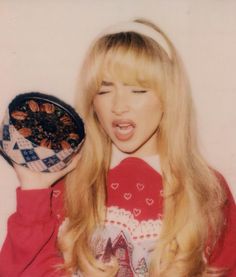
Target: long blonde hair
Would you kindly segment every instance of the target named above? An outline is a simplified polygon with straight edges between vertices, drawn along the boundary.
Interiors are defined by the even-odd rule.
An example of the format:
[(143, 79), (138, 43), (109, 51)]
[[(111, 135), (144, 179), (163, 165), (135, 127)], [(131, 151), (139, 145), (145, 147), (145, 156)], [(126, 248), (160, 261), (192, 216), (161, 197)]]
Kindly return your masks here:
[(190, 89), (182, 63), (173, 45), (166, 35), (155, 25), (145, 20), (136, 21), (152, 28), (161, 35), (168, 45), (171, 56), (155, 41), (149, 37), (135, 32), (126, 32), (104, 35), (95, 40), (88, 52), (83, 65), (80, 80), (80, 89), (82, 93), (78, 100), (78, 109), (86, 123), (86, 139), (81, 152), (81, 158), (76, 169), (67, 177), (65, 198), (66, 210), (69, 222), (67, 227), (60, 239), (60, 247), (64, 255), (65, 267), (71, 272), (78, 269), (86, 276), (115, 276), (118, 265), (114, 259), (107, 265), (95, 259), (95, 255), (91, 242), (94, 230), (103, 223), (105, 216), (106, 190), (106, 177), (109, 166), (111, 142), (100, 126), (93, 108), (93, 99), (101, 84), (104, 71), (108, 68), (110, 73), (127, 83), (137, 84), (155, 89), (162, 104), (164, 113), (159, 127), (158, 140), (160, 147), (160, 158), (162, 170), (164, 191), (164, 209), (162, 230), (152, 255), (149, 267), (149, 275), (161, 277), (208, 276), (209, 269), (206, 262), (205, 249), (210, 238), (212, 248), (220, 234), (223, 220), (222, 208), (225, 202), (225, 195), (213, 171), (199, 153), (196, 138), (195, 126)]

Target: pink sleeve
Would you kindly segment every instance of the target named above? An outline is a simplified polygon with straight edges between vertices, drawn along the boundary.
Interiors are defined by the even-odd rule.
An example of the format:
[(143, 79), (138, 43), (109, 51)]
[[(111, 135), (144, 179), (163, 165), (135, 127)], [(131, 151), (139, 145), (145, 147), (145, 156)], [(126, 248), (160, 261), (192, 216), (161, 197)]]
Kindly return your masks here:
[(53, 189), (27, 190), (22, 190), (18, 187), (17, 192), (17, 211), (9, 217), (7, 236), (2, 248), (0, 255), (0, 277), (14, 277), (18, 276), (27, 277), (36, 277), (43, 276), (47, 277), (51, 276), (55, 277), (61, 275), (59, 271), (55, 271), (55, 266), (63, 262), (62, 258), (56, 246), (59, 221), (56, 215), (52, 210)]
[(228, 197), (224, 212), (225, 214), (225, 223), (222, 234), (209, 259), (209, 264), (214, 267), (223, 268), (228, 268), (229, 271), (227, 277), (236, 277), (236, 220), (236, 206), (232, 195), (226, 182), (224, 178), (220, 175), (219, 177), (223, 187), (225, 188)]

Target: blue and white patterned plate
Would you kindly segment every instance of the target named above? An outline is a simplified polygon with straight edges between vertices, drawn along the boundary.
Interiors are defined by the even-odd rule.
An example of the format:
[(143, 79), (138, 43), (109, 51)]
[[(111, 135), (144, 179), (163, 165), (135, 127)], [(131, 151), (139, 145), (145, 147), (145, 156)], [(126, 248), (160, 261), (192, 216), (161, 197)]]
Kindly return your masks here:
[[(79, 150), (84, 140), (85, 134), (83, 121), (81, 119), (74, 109), (57, 98), (53, 96), (39, 93), (26, 93), (19, 95), (10, 103), (0, 128), (0, 147), (4, 155), (10, 158), (10, 160), (20, 165), (27, 167), (33, 171), (48, 172), (54, 172), (59, 171), (66, 167), (69, 164), (73, 157)], [(19, 131), (13, 123), (14, 121), (11, 115), (13, 110), (22, 103), (26, 103), (32, 99), (37, 103), (49, 103), (54, 105), (61, 110), (63, 115), (69, 116), (74, 125), (78, 140), (77, 142), (71, 145), (67, 142), (67, 147), (63, 147), (54, 148), (40, 144), (40, 139), (36, 137), (22, 135), (22, 132)], [(51, 115), (41, 111), (38, 109), (37, 113), (37, 118), (44, 117), (42, 120), (51, 116), (51, 120), (53, 120)], [(28, 121), (19, 121), (22, 126), (27, 126), (29, 120), (33, 113), (28, 112)], [(38, 128), (39, 123), (32, 120), (33, 124), (30, 129)], [(60, 117), (55, 124), (60, 124)], [(65, 133), (67, 126), (63, 126)], [(44, 131), (43, 135), (45, 135)], [(66, 141), (66, 137), (64, 141)]]

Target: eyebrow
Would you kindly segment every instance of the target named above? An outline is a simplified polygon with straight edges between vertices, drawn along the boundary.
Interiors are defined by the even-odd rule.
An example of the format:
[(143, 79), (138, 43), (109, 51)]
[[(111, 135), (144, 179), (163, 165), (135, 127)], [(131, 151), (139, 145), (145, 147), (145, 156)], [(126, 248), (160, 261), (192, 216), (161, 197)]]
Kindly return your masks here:
[[(103, 80), (102, 81), (101, 86), (114, 86), (114, 83), (112, 82), (107, 81)], [(130, 84), (124, 83), (122, 84), (125, 86), (132, 86)]]
[(114, 83), (106, 81), (103, 80), (101, 84), (103, 86), (113, 86), (114, 84)]

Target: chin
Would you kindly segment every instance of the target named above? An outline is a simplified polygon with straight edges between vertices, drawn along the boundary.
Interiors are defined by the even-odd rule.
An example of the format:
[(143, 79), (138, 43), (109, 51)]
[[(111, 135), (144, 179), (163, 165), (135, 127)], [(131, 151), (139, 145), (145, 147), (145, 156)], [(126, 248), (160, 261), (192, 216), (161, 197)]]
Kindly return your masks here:
[(122, 152), (128, 154), (132, 154), (136, 153), (136, 151), (140, 148), (138, 147), (133, 146), (135, 145), (130, 146), (132, 145), (125, 145), (115, 144), (118, 149)]

